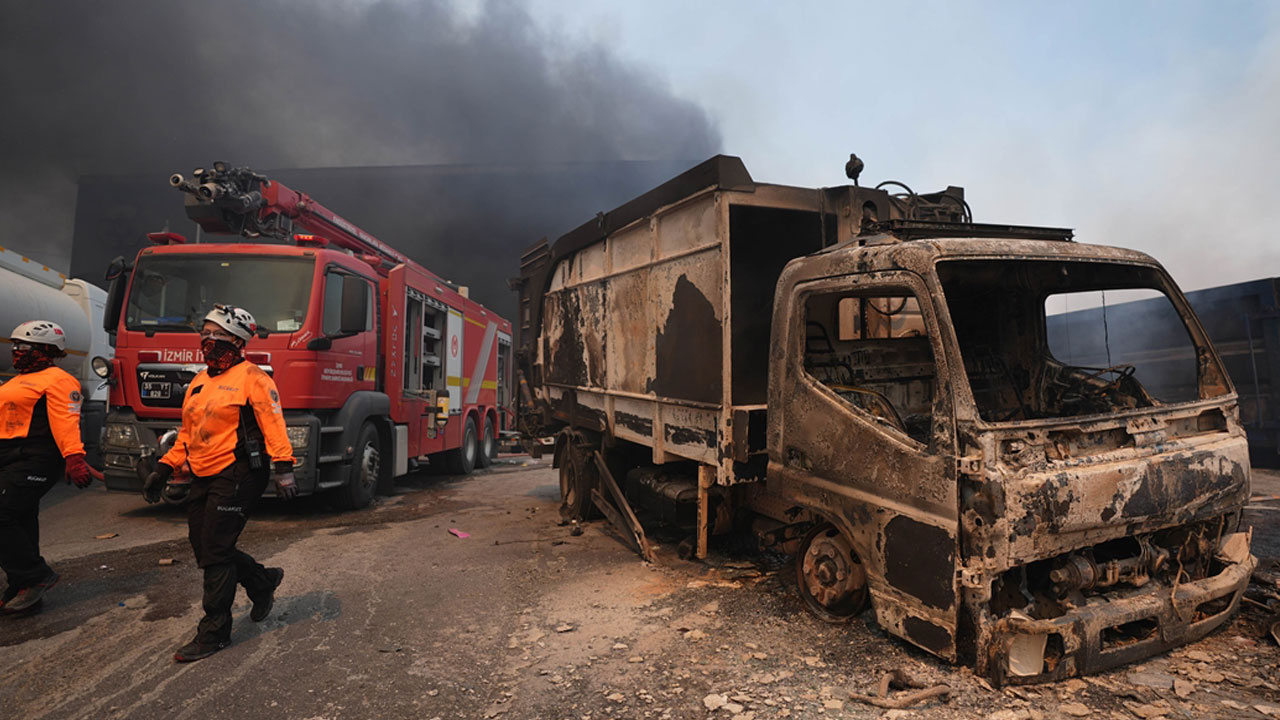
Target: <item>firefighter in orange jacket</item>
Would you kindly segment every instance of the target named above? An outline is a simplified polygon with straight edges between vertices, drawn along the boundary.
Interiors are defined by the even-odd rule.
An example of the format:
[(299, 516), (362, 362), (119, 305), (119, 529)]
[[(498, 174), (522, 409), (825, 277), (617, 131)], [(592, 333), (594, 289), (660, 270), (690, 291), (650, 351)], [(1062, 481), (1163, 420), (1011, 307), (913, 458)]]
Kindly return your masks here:
[(145, 481), (144, 492), (147, 502), (158, 502), (161, 490), (174, 470), (188, 462), (193, 476), (188, 499), (189, 538), (198, 565), (203, 571), (203, 616), (193, 641), (175, 652), (175, 662), (187, 662), (205, 658), (228, 645), (231, 636), (233, 607), (237, 583), (243, 585), (253, 605), (249, 618), (259, 622), (267, 617), (284, 574), (282, 568), (266, 568), (235, 545), (253, 507), (266, 488), (269, 478), (274, 479), (276, 495), (289, 500), (296, 495), (291, 444), (288, 439), (277, 389), (271, 377), (253, 363), (244, 361), (243, 347), (258, 329), (252, 316), (243, 309), (218, 304), (206, 317), (200, 336), (206, 368), (193, 379), (183, 400), (182, 423), (176, 442)]
[(80, 432), (81, 385), (76, 378), (53, 363), (66, 355), (63, 328), (52, 322), (39, 320), (20, 324), (11, 335), (13, 366), (18, 375), (0, 385), (0, 563), (9, 581), (0, 601), (0, 610), (6, 615), (23, 615), (38, 612), (42, 606), (42, 595), (60, 579), (40, 555), (38, 516), (40, 500), (63, 473), (81, 489), (103, 476), (86, 463)]

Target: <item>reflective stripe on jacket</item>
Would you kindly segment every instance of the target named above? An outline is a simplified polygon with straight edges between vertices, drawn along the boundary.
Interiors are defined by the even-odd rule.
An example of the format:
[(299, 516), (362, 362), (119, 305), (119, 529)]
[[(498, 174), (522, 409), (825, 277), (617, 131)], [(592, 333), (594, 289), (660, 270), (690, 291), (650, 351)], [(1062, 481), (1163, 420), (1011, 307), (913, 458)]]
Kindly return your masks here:
[(181, 429), (173, 446), (160, 461), (174, 468), (179, 468), (184, 461), (189, 462), (192, 472), (198, 476), (212, 476), (235, 462), (241, 408), (249, 403), (263, 436), (266, 453), (273, 462), (293, 461), (291, 445), (288, 438), (276, 386), (272, 378), (254, 363), (243, 361), (215, 377), (210, 377), (206, 370), (201, 371), (190, 384), (183, 401)]
[[(84, 453), (80, 429), (80, 417), (82, 398), (80, 381), (56, 365), (40, 371), (20, 374), (0, 385), (0, 441), (24, 439), (36, 444), (54, 444), (63, 457)], [(37, 416), (37, 411), (43, 403), (43, 416)]]

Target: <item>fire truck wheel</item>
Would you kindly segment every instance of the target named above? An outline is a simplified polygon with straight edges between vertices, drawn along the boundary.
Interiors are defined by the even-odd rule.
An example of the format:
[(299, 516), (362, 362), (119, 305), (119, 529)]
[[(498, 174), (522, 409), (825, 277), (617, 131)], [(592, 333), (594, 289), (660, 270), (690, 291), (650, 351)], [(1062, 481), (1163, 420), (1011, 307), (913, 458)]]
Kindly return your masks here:
[(465, 423), (461, 447), (448, 451), (445, 454), (447, 468), (451, 475), (468, 475), (475, 469), (479, 452), (478, 434), (474, 417), (468, 416)]
[(356, 510), (366, 507), (372, 502), (379, 480), (382, 468), (377, 429), (370, 423), (365, 423), (358, 434), (348, 483), (333, 490), (335, 503), (341, 510)]
[(484, 468), (492, 465), (497, 456), (497, 447), (496, 436), (491, 418), (486, 417), (484, 421), (484, 430), (480, 437), (477, 463), (479, 467)]
[(803, 539), (795, 558), (795, 565), (798, 591), (805, 604), (818, 618), (831, 623), (846, 623), (866, 608), (868, 595), (865, 571), (848, 538), (830, 523), (823, 523), (814, 527)]

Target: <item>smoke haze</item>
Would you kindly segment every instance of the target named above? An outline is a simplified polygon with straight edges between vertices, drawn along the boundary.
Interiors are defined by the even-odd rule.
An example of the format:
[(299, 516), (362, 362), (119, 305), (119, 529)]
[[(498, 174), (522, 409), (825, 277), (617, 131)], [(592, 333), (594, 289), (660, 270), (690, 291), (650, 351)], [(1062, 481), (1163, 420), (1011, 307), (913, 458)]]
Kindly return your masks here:
[[(263, 168), (454, 164), (536, 166), (553, 163), (670, 162), (673, 172), (719, 151), (719, 132), (702, 108), (673, 96), (660, 80), (619, 62), (604, 46), (569, 41), (536, 27), (519, 3), (491, 1), (463, 15), (445, 0), (389, 0), (337, 3), (296, 0), (222, 0), (196, 3), (165, 0), (31, 2), (0, 0), (0, 90), (8, 108), (0, 117), (5, 160), (0, 168), (0, 244), (66, 270), (78, 178), (84, 175), (153, 174), (159, 179), (218, 159)], [(315, 194), (320, 201), (342, 214), (342, 199)], [(431, 249), (409, 247), (385, 238), (417, 257)]]

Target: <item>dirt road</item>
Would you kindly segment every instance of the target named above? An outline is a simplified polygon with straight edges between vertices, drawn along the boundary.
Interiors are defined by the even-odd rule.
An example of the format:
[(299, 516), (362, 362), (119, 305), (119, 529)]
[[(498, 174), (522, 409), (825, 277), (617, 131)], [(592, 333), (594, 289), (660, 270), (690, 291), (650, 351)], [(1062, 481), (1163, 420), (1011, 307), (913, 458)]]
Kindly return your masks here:
[[(287, 569), (275, 611), (265, 623), (251, 623), (243, 595), (237, 605), (233, 646), (202, 662), (175, 666), (171, 651), (189, 639), (198, 618), (199, 574), (192, 564), (179, 511), (141, 505), (134, 497), (60, 487), (42, 514), (46, 554), (63, 576), (40, 616), (0, 622), (0, 705), (8, 718), (425, 718), (737, 718), (1111, 718), (1280, 717), (1280, 651), (1264, 633), (1270, 616), (1254, 604), (1244, 607), (1227, 628), (1193, 645), (1134, 667), (1050, 686), (993, 691), (966, 669), (951, 667), (879, 631), (867, 615), (846, 626), (824, 625), (805, 612), (791, 587), (791, 568), (782, 556), (732, 555), (723, 547), (704, 564), (678, 560), (673, 541), (663, 542), (656, 565), (645, 565), (596, 522), (578, 537), (557, 524), (557, 476), (546, 464), (517, 457), (467, 479), (418, 477), (368, 511), (337, 515), (316, 502), (268, 503), (251, 522), (241, 544), (263, 561)], [(885, 710), (853, 701), (849, 692), (868, 692), (893, 668), (923, 683), (950, 685), (950, 697), (905, 710)], [(1280, 476), (1259, 472), (1251, 511), (1257, 555), (1280, 556), (1280, 498)]]

